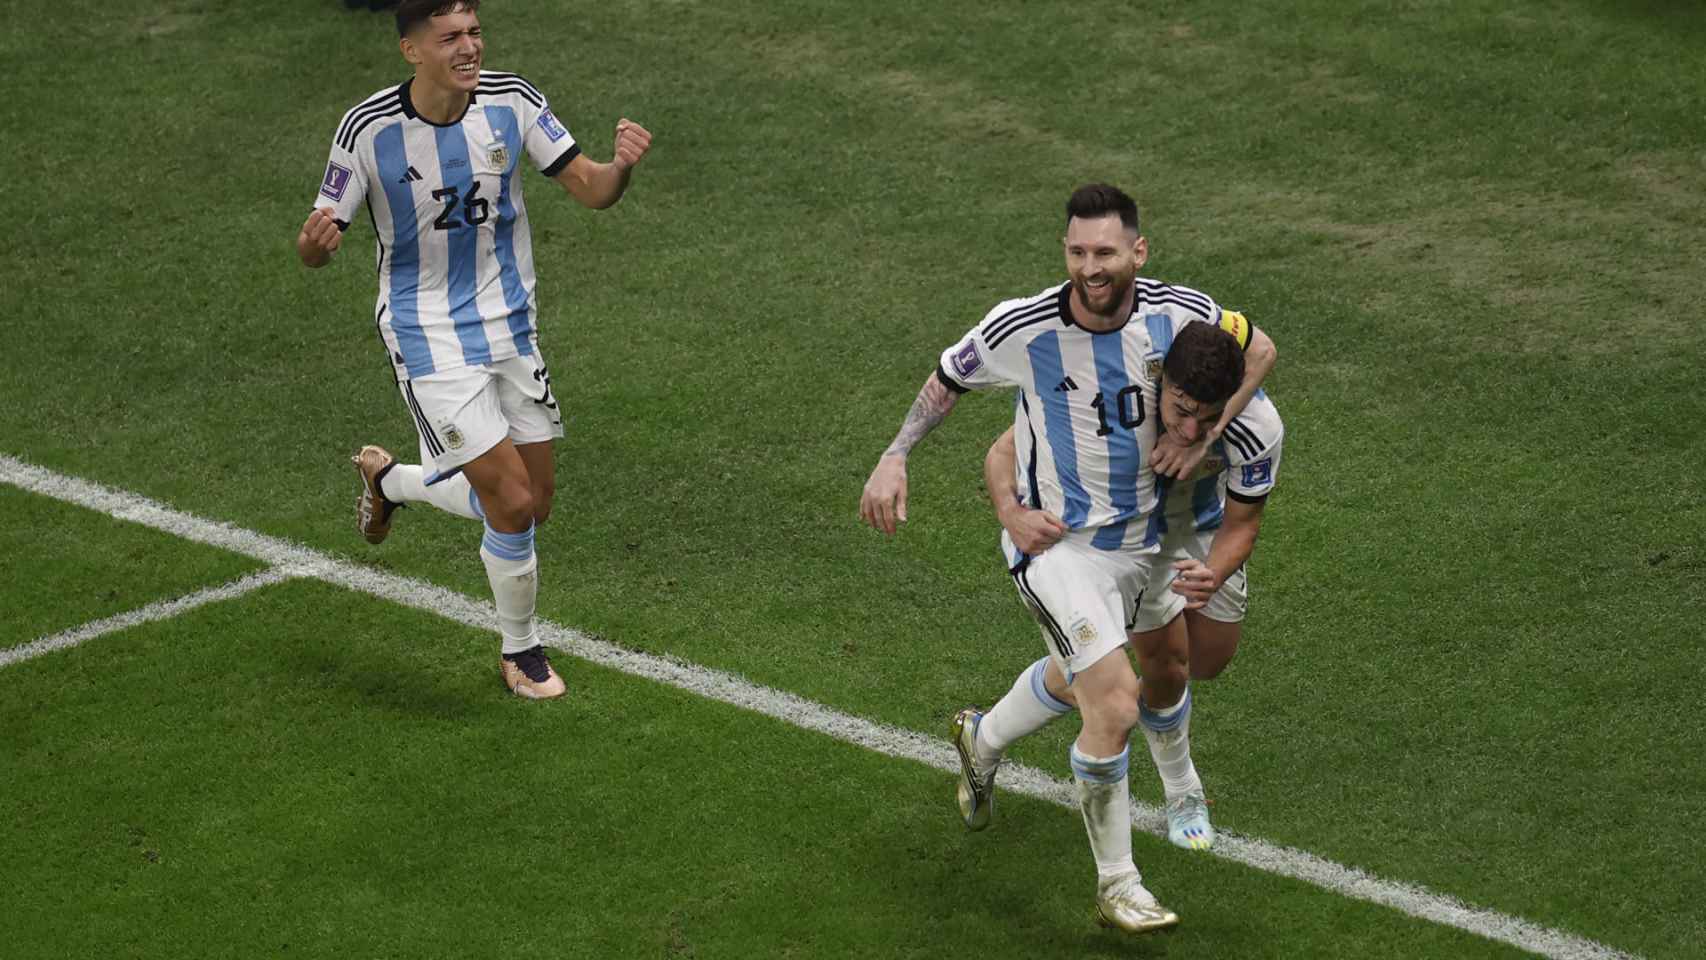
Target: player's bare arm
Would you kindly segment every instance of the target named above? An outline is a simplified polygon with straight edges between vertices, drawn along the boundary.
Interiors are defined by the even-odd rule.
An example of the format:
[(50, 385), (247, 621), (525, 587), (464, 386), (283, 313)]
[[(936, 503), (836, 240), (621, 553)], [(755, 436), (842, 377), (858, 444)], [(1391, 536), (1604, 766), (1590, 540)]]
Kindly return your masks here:
[(1186, 445), (1170, 434), (1164, 434), (1159, 438), (1151, 455), (1151, 465), (1157, 474), (1179, 479), (1186, 478), (1194, 472), (1214, 442), (1220, 439), (1228, 424), (1242, 412), (1273, 368), (1277, 357), (1277, 349), (1270, 337), (1251, 324), (1250, 342), (1245, 352), (1245, 374), (1239, 388), (1228, 400), (1220, 418), (1197, 443)]
[(1171, 589), (1187, 598), (1186, 610), (1201, 609), (1220, 588), (1251, 556), (1258, 536), (1265, 499), (1254, 503), (1228, 498), (1225, 508), (1222, 526), (1215, 533), (1206, 564), (1194, 558), (1179, 561), (1172, 565), (1178, 572)]
[(921, 388), (899, 432), (881, 457), (867, 481), (862, 495), (860, 513), (864, 522), (888, 535), (894, 535), (898, 523), (905, 522), (907, 489), (906, 458), (913, 447), (951, 412), (959, 395), (948, 389), (933, 371)]
[(1058, 516), (1048, 511), (1026, 507), (1020, 500), (1016, 487), (1016, 448), (1013, 429), (1009, 428), (994, 443), (986, 455), (984, 471), (986, 487), (998, 518), (1016, 546), (1026, 555), (1035, 556), (1044, 552), (1065, 535), (1067, 528)]
[(609, 163), (594, 162), (583, 153), (576, 156), (555, 178), (577, 202), (590, 209), (605, 209), (615, 204), (626, 191), (634, 168), (649, 151), (652, 136), (648, 130), (637, 122), (622, 118), (617, 124), (614, 145), (614, 156)]
[(313, 268), (325, 267), (341, 244), (342, 232), (335, 219), (333, 207), (325, 207), (312, 210), (299, 233), (296, 244), (299, 257), (306, 266)]

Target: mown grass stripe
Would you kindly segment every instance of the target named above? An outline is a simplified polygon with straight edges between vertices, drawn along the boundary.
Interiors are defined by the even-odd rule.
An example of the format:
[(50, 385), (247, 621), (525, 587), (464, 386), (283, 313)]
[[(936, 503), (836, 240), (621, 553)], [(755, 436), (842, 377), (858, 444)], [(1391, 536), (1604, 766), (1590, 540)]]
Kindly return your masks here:
[[(429, 583), (341, 561), (288, 541), (187, 514), (142, 497), (64, 475), (0, 454), (0, 482), (254, 558), (289, 571), (279, 576), (310, 576), (474, 627), (496, 631), (496, 617), (491, 604)], [(631, 651), (541, 618), (540, 632), (551, 646), (600, 665), (675, 686), (704, 697), (735, 705), (893, 757), (910, 759), (952, 774), (958, 772), (958, 758), (944, 735), (927, 735), (851, 716), (793, 694), (756, 684), (739, 676), (675, 659)], [(1457, 900), (1421, 887), (1392, 881), (1299, 850), (1219, 831), (1212, 855), (1305, 882), (1349, 898), (1387, 906), (1399, 912), (1511, 945), (1556, 960), (1637, 960), (1636, 956), (1581, 937)], [(1074, 785), (1026, 766), (1011, 763), (1002, 770), (1001, 788), (1076, 809)], [(1166, 835), (1164, 812), (1155, 807), (1133, 801), (1133, 827), (1154, 835)]]

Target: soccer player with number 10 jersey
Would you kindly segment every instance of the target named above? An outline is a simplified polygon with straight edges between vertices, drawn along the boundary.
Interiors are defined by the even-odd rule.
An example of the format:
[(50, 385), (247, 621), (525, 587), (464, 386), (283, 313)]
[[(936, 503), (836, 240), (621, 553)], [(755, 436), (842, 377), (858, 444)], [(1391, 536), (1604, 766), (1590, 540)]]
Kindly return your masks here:
[[(1091, 183), (1076, 190), (1066, 203), (1065, 263), (1069, 278), (1039, 293), (1002, 302), (939, 357), (896, 437), (870, 474), (861, 499), (861, 517), (887, 535), (906, 519), (906, 459), (913, 446), (946, 417), (966, 390), (1016, 388), (1013, 431), (1025, 505), (1060, 519), (1065, 528), (1047, 550), (1032, 556), (1003, 533), (1004, 560), (1023, 601), (1041, 627), (1049, 656), (1022, 675), (1013, 695), (987, 715), (964, 709), (954, 719), (951, 732), (963, 765), (958, 799), (965, 824), (974, 831), (989, 825), (995, 773), (1006, 745), (1076, 702), (1083, 724), (1069, 755), (1097, 874), (1096, 914), (1102, 924), (1135, 933), (1173, 926), (1179, 919), (1147, 889), (1132, 857), (1127, 740), (1140, 723), (1157, 764), (1169, 770), (1189, 744), (1176, 733), (1188, 718), (1187, 635), (1179, 618), (1163, 630), (1134, 634), (1145, 593), (1166, 583), (1152, 574), (1160, 547), (1160, 524), (1151, 521), (1163, 507), (1166, 469), (1189, 474), (1258, 389), (1276, 356), (1271, 341), (1236, 312), (1224, 310), (1200, 292), (1138, 277), (1149, 253), (1133, 199), (1112, 185)], [(1164, 363), (1180, 409), (1164, 436), (1159, 429)], [(1123, 651), (1135, 638), (1142, 684)], [(1044, 673), (1054, 676), (1057, 689), (1047, 689)]]

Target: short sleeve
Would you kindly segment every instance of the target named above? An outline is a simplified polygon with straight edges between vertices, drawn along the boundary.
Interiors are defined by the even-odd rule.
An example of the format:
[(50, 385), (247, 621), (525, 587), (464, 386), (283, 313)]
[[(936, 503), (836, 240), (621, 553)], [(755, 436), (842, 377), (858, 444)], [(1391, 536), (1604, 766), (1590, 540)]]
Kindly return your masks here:
[(950, 390), (963, 393), (970, 390), (1021, 385), (1022, 367), (1017, 354), (1022, 352), (1021, 338), (1006, 338), (992, 348), (985, 336), (987, 322), (970, 331), (958, 341), (943, 351), (939, 359), (937, 377)]
[(368, 187), (368, 174), (357, 155), (346, 149), (339, 143), (333, 142), (320, 186), (313, 205), (317, 208), (329, 205), (333, 208), (333, 216), (341, 229), (346, 229), (365, 200)]
[(573, 136), (565, 125), (554, 115), (548, 103), (542, 103), (537, 110), (532, 111), (523, 136), (525, 148), (537, 168), (546, 176), (553, 177), (562, 171), (581, 151)]
[(1263, 446), (1260, 433), (1240, 417), (1230, 423), (1222, 439), (1231, 452), (1237, 450), (1237, 454), (1230, 456), (1226, 472), (1228, 494), (1234, 499), (1249, 502), (1259, 501), (1269, 495), (1274, 488), (1281, 460), (1284, 428), (1276, 421), (1268, 431), (1272, 439)]

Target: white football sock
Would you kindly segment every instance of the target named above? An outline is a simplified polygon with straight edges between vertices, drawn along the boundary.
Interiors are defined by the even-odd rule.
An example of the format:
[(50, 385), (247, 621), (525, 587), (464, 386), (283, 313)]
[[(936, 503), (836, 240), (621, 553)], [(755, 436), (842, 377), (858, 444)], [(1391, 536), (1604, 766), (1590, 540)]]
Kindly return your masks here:
[(380, 487), (384, 497), (396, 503), (425, 502), (458, 516), (470, 519), (483, 519), (483, 512), (467, 478), (461, 472), (432, 484), (425, 483), (426, 474), (422, 466), (396, 463), (381, 476)]
[(1042, 679), (1050, 658), (1044, 656), (1019, 675), (1009, 692), (984, 715), (978, 726), (976, 739), (977, 759), (980, 763), (995, 763), (1013, 742), (1039, 729), (1073, 709), (1070, 705), (1058, 700), (1047, 691)]
[(1202, 785), (1191, 757), (1189, 736), (1192, 693), (1188, 686), (1177, 704), (1161, 710), (1150, 709), (1140, 692), (1139, 701), (1139, 718), (1152, 758), (1161, 777), (1165, 795), (1170, 800), (1185, 793), (1202, 791)]
[(534, 549), (534, 529), (531, 525), (523, 533), (505, 533), (496, 531), (487, 523), (480, 553), (488, 574), (502, 634), (502, 653), (507, 654), (520, 653), (538, 644), (535, 620), (537, 585), (537, 561)]
[(1070, 755), (1080, 805), (1100, 881), (1135, 872), (1137, 868), (1132, 856), (1130, 806), (1128, 774), (1129, 747), (1114, 757), (1098, 758), (1082, 754), (1075, 742)]

